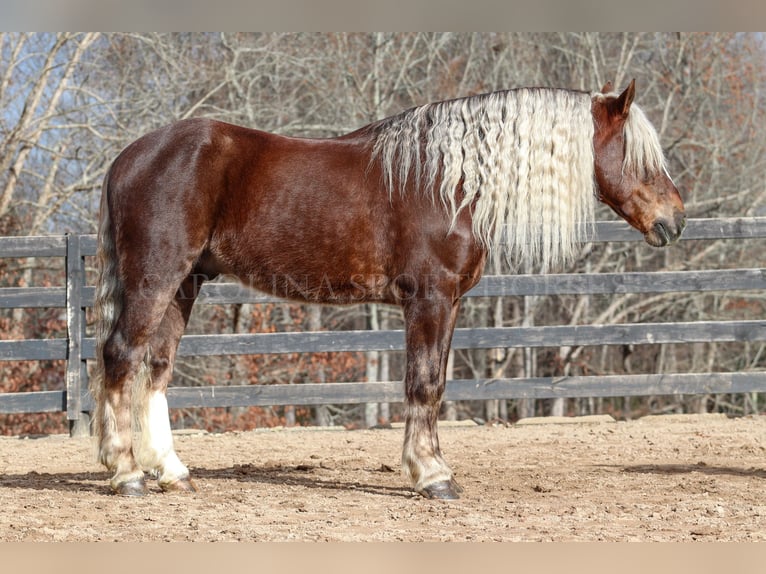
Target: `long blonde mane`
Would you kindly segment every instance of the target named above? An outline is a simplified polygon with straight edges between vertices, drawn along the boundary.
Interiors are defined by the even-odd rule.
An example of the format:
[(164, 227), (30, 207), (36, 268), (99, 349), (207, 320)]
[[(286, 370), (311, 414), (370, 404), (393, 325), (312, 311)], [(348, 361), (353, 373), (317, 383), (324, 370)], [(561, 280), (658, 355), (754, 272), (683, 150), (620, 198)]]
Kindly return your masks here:
[[(471, 208), (474, 236), (493, 256), (501, 251), (514, 268), (537, 264), (543, 271), (564, 265), (575, 258), (579, 244), (588, 238), (594, 217), (595, 197), (592, 100), (605, 95), (558, 89), (524, 88), (429, 104), (415, 108), (379, 122), (373, 157), (380, 160), (387, 190), (404, 192), (410, 179), (443, 204), (454, 224), (459, 212)], [(626, 127), (626, 155), (624, 168), (634, 170), (638, 165), (661, 170), (664, 160), (656, 133), (643, 114), (633, 106)], [(462, 181), (462, 196), (455, 193)]]

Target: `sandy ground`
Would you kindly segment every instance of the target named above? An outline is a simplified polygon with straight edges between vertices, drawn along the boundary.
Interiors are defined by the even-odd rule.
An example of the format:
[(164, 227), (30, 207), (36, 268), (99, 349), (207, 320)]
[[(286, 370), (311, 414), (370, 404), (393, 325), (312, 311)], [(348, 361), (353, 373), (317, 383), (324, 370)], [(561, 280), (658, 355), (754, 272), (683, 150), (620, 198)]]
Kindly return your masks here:
[(371, 430), (284, 429), (218, 434), (180, 432), (176, 437), (177, 452), (190, 467), (199, 490), (195, 495), (161, 493), (153, 481), (150, 495), (136, 499), (109, 495), (107, 473), (95, 463), (91, 439), (54, 436), (39, 438), (0, 438), (0, 541), (568, 541), (577, 540), (600, 541), (766, 541), (766, 416), (731, 419), (716, 415), (688, 416), (668, 415), (623, 422), (587, 417), (566, 424), (534, 419), (511, 426), (442, 425), (440, 434), (443, 450), (465, 492), (459, 501), (429, 501), (410, 491), (399, 470), (402, 428)]

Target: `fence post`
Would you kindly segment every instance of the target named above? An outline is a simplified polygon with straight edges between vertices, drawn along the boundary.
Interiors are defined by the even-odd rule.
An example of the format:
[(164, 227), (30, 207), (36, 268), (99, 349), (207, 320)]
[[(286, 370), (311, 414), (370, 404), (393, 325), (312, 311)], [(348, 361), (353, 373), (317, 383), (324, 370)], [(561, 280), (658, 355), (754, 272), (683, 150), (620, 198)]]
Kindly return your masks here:
[(67, 319), (67, 353), (66, 376), (66, 405), (70, 431), (70, 436), (84, 436), (89, 434), (89, 415), (82, 410), (82, 390), (87, 388), (87, 365), (82, 356), (82, 345), (85, 334), (86, 320), (82, 294), (82, 290), (85, 285), (85, 267), (84, 258), (81, 252), (80, 235), (74, 234), (67, 234), (66, 248), (66, 297)]

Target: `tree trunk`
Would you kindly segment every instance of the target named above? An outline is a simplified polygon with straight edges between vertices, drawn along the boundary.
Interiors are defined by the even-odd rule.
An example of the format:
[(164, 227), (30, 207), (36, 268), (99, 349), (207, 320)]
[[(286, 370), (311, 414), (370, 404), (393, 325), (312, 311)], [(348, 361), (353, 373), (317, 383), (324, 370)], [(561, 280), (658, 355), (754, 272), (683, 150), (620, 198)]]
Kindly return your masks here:
[[(443, 404), (443, 419), (449, 421), (457, 421), (457, 406), (455, 401), (445, 401)], [(446, 370), (446, 378), (448, 381), (454, 379), (454, 350), (450, 348)]]
[[(380, 380), (386, 382), (390, 381), (390, 354), (386, 352), (381, 352), (379, 361), (380, 367), (379, 373)], [(380, 402), (378, 416), (381, 425), (390, 423), (390, 404), (387, 402)], [(382, 330), (389, 330), (389, 319), (388, 310), (384, 309), (381, 314), (380, 325)]]
[[(379, 351), (368, 351), (366, 354), (366, 380), (368, 384), (375, 384), (379, 379)], [(379, 414), (379, 407), (378, 403), (367, 403), (365, 406), (365, 426), (369, 428), (379, 424), (378, 418)], [(378, 304), (369, 304), (369, 318), (368, 325), (370, 330), (375, 331), (381, 330), (378, 318)]]
[[(327, 405), (319, 405), (314, 408), (314, 419), (317, 426), (323, 427), (332, 426), (332, 419), (330, 411)], [(322, 327), (321, 319), (322, 309), (321, 305), (311, 305), (309, 308), (309, 315), (308, 320), (309, 330), (314, 331), (319, 331)], [(326, 383), (326, 373), (323, 366), (318, 366), (317, 370), (315, 374), (317, 383)]]
[[(522, 306), (522, 326), (527, 327), (534, 326), (535, 322), (534, 318), (537, 296), (524, 296)], [(536, 355), (533, 348), (526, 347), (523, 350), (524, 377), (529, 378), (536, 376)], [(517, 412), (518, 418), (535, 417), (535, 399), (520, 399), (517, 404)]]

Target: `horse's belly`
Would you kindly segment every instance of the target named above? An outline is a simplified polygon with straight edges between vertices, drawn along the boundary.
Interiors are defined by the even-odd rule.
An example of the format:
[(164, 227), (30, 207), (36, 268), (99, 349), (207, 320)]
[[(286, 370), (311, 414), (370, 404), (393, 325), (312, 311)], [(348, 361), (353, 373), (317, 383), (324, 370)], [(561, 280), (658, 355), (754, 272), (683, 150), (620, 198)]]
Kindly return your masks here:
[(211, 250), (217, 273), (235, 276), (246, 286), (272, 296), (301, 301), (330, 304), (348, 304), (378, 301), (388, 301), (393, 280), (386, 271), (384, 263), (374, 250), (360, 251), (360, 245), (338, 242), (330, 246), (323, 247), (321, 242), (303, 242), (299, 245), (287, 238), (283, 240), (236, 246), (217, 244)]
[(257, 290), (278, 297), (307, 302), (329, 304), (350, 304), (385, 300), (389, 284), (388, 278), (384, 275), (369, 275), (363, 274), (347, 276), (343, 276), (336, 274), (301, 274), (298, 270), (288, 273), (259, 274), (245, 278), (244, 283)]

